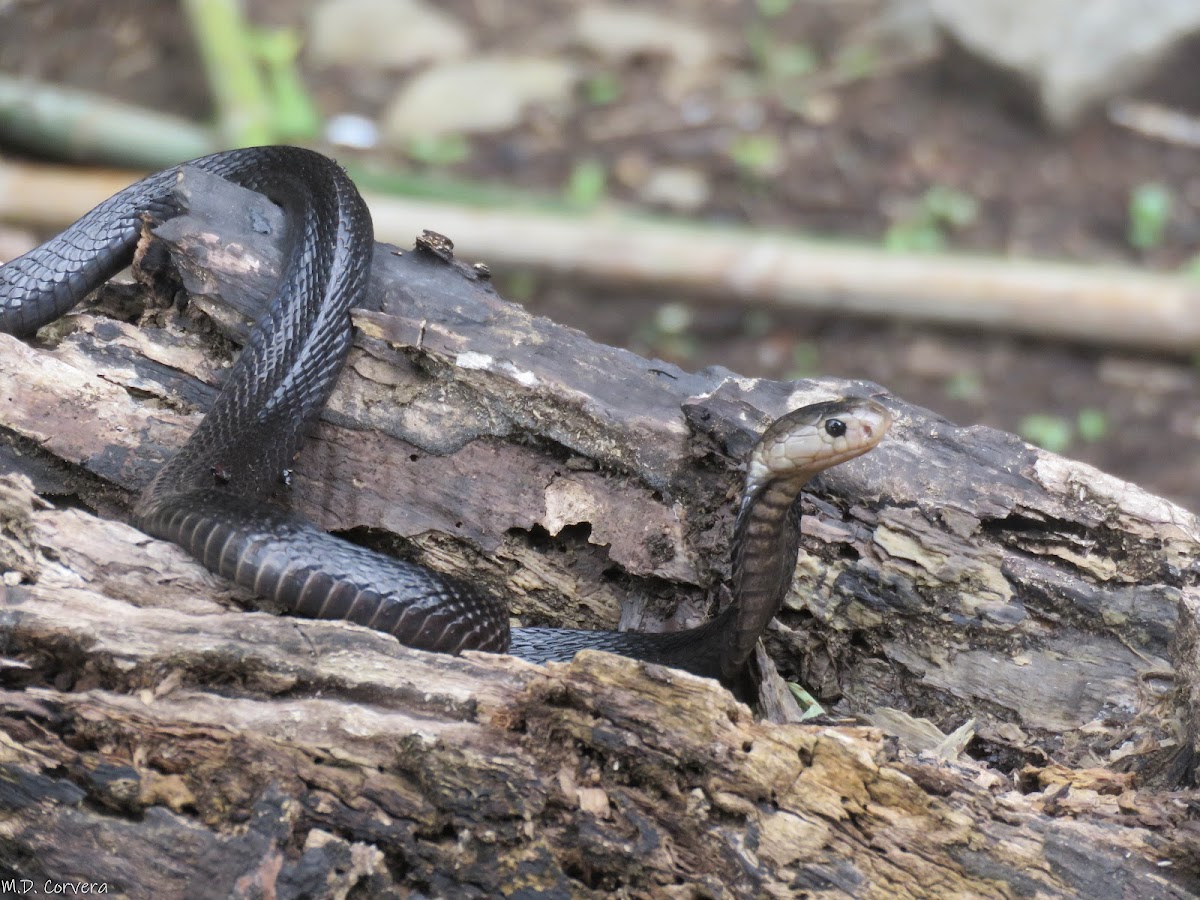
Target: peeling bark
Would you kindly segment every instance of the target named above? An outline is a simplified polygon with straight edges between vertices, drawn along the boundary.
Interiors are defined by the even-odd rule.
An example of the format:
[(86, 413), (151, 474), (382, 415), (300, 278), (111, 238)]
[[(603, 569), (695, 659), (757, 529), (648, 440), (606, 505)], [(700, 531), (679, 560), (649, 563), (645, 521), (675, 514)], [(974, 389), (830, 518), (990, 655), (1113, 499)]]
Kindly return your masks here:
[[(760, 721), (712, 682), (596, 653), (543, 669), (504, 657), (447, 658), (401, 649), (391, 638), (341, 623), (315, 623), (239, 611), (248, 599), (170, 546), (112, 521), (198, 422), (277, 269), (278, 213), (258, 197), (189, 170), (180, 189), (193, 211), (157, 229), (134, 270), (147, 292), (172, 299), (181, 285), (208, 318), (153, 311), (136, 327), (93, 311), (74, 314), (32, 346), (0, 336), (1, 458), (60, 508), (65, 497), (94, 511), (38, 508), (16, 479), (0, 495), (5, 692), (0, 697), (0, 859), (13, 872), (108, 882), (135, 896), (249, 896), (270, 886), (280, 895), (343, 896), (354, 885), (373, 894), (719, 896), (1187, 896), (1200, 889), (1196, 793), (1185, 789), (1197, 743), (1198, 523), (1189, 513), (1123, 482), (985, 428), (961, 428), (893, 398), (894, 432), (875, 452), (817, 478), (805, 502), (804, 550), (785, 612), (767, 640), (773, 663), (817, 692), (830, 711), (877, 727), (818, 727)], [(436, 240), (408, 252), (377, 247), (369, 310), (356, 311), (357, 346), (326, 414), (297, 461), (291, 503), (322, 526), (493, 586), (526, 624), (667, 627), (700, 622), (722, 590), (739, 459), (768, 420), (802, 403), (876, 387), (828, 380), (774, 384), (715, 369), (692, 373), (604, 346), (502, 301), (477, 269), (456, 265)], [(791, 717), (775, 684), (774, 718)]]

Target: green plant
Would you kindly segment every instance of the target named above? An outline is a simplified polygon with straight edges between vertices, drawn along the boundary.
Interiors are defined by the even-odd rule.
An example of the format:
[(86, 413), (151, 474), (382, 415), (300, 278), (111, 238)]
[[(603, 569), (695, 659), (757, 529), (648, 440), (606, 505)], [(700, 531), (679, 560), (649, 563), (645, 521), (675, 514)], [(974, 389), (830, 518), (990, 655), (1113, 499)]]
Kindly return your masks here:
[(1053, 453), (1063, 453), (1070, 445), (1073, 438), (1073, 429), (1071, 423), (1060, 416), (1038, 413), (1025, 416), (1018, 425), (1018, 433), (1027, 441)]
[(766, 178), (778, 173), (783, 165), (784, 155), (783, 149), (779, 141), (774, 135), (761, 133), (739, 135), (731, 143), (727, 152), (730, 158), (743, 174), (756, 178)]
[(798, 683), (788, 681), (787, 685), (802, 712), (801, 722), (825, 714), (825, 710), (814, 697), (810, 694)]
[(407, 155), (416, 162), (432, 166), (447, 166), (462, 162), (470, 157), (470, 145), (464, 136), (457, 134), (445, 134), (447, 135), (414, 136), (407, 142)]
[(770, 24), (760, 21), (752, 21), (746, 26), (745, 38), (759, 76), (771, 85), (783, 80), (799, 78), (813, 73), (819, 68), (819, 59), (814, 49), (806, 43), (778, 39)]
[(885, 233), (884, 244), (887, 249), (905, 252), (926, 252), (939, 250), (945, 245), (948, 233), (968, 227), (977, 219), (979, 210), (978, 201), (969, 193), (944, 185), (939, 184), (930, 187), (915, 205), (909, 215), (893, 223)]
[(303, 43), (301, 33), (291, 28), (256, 29), (251, 32), (256, 50), (262, 65), (271, 101), (271, 108), (276, 138), (283, 141), (310, 140), (320, 133), (321, 119), (314, 102), (303, 82), (298, 65), (298, 59)]
[(1161, 244), (1169, 221), (1173, 204), (1173, 196), (1170, 190), (1162, 184), (1152, 182), (1140, 184), (1130, 194), (1128, 214), (1128, 240), (1133, 247), (1140, 250), (1153, 249)]
[(596, 160), (583, 160), (576, 164), (569, 176), (565, 191), (567, 202), (573, 206), (586, 209), (593, 207), (604, 198), (607, 184), (607, 173), (602, 163)]
[(621, 82), (615, 73), (609, 72), (599, 72), (586, 80), (584, 84), (584, 94), (588, 103), (595, 106), (600, 106), (610, 104), (620, 98), (622, 91)]
[(879, 54), (876, 48), (860, 44), (852, 44), (842, 49), (836, 56), (834, 63), (836, 71), (846, 80), (859, 80), (872, 76), (878, 68), (880, 63)]
[(964, 371), (953, 374), (945, 383), (944, 390), (947, 396), (953, 399), (968, 401), (975, 400), (981, 397), (983, 393), (983, 387), (979, 375), (971, 371)]
[(1102, 410), (1091, 408), (1085, 408), (1080, 410), (1077, 416), (1076, 427), (1081, 439), (1090, 444), (1101, 440), (1108, 434), (1109, 422), (1107, 414)]

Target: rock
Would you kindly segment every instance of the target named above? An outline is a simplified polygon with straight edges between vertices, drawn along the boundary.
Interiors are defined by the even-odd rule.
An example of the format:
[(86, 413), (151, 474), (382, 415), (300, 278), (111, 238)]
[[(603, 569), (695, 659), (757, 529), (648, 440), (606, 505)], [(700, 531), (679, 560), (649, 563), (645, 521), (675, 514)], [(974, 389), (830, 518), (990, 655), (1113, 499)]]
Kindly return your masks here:
[(383, 127), (386, 139), (402, 144), (414, 136), (433, 136), (465, 132), (485, 132), (506, 130), (518, 124), (526, 107), (534, 103), (559, 108), (569, 103), (577, 77), (576, 69), (567, 61), (548, 57), (521, 56), (493, 56), (440, 65), (416, 76), (404, 87), (385, 113)]
[(574, 23), (575, 37), (581, 45), (608, 61), (619, 62), (640, 54), (664, 56), (678, 65), (689, 68), (700, 68), (711, 62), (717, 55), (717, 45), (709, 31), (666, 16), (633, 8), (589, 4), (579, 11)]
[(1047, 122), (1060, 130), (1073, 126), (1089, 109), (1144, 80), (1186, 39), (1200, 33), (1200, 3), (1192, 0), (1056, 0), (929, 0), (931, 13), (944, 33), (965, 51), (989, 65), (1014, 76), (1034, 92)]
[(402, 69), (423, 63), (460, 57), (472, 46), (468, 30), (445, 12), (416, 0), (326, 0), (314, 9), (309, 24), (309, 54), (313, 62), (320, 66), (343, 65), (364, 65), (381, 69)]

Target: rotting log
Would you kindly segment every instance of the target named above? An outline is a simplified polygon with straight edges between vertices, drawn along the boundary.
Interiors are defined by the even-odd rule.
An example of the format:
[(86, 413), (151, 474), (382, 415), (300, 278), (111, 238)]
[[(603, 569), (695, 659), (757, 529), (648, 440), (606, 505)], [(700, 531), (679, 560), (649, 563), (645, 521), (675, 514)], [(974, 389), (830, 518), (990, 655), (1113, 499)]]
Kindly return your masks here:
[[(223, 182), (188, 171), (180, 190), (191, 210), (146, 239), (135, 274), (142, 282), (44, 331), (37, 345), (0, 337), (3, 465), (29, 479), (49, 506), (11, 476), (0, 498), (5, 693), (0, 696), (0, 864), (19, 877), (109, 884), (134, 896), (343, 896), (348, 891), (446, 896), (1006, 896), (1187, 897), (1200, 890), (1200, 844), (1194, 774), (1195, 645), (1186, 643), (1200, 600), (1196, 518), (1137, 488), (989, 429), (961, 428), (893, 398), (894, 432), (877, 451), (818, 478), (806, 499), (805, 551), (786, 610), (766, 643), (776, 666), (815, 690), (829, 709), (868, 727), (799, 725), (761, 720), (712, 682), (598, 653), (542, 669), (505, 657), (447, 658), (411, 651), (365, 629), (240, 611), (247, 598), (173, 548), (118, 523), (134, 494), (197, 423), (278, 266), (275, 208)], [(322, 526), (493, 586), (525, 623), (659, 628), (699, 622), (722, 593), (738, 460), (765, 422), (794, 405), (875, 386), (829, 381), (773, 383), (714, 370), (692, 373), (598, 344), (500, 300), (480, 268), (455, 264), (446, 245), (429, 236), (413, 252), (377, 247), (371, 293), (377, 308), (356, 312), (357, 346), (329, 409), (296, 463), (290, 501)], [(174, 298), (182, 286), (204, 316), (159, 308), (126, 325), (145, 296)], [(774, 717), (787, 720), (786, 692), (774, 691)]]

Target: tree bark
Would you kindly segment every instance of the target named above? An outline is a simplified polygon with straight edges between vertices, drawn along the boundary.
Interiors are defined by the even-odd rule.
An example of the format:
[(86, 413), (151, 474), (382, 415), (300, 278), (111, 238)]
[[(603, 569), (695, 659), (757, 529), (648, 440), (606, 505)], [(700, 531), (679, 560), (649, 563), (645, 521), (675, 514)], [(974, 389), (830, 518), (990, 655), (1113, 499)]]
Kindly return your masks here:
[[(786, 608), (767, 642), (774, 665), (805, 682), (833, 712), (869, 726), (803, 726), (762, 655), (770, 720), (760, 720), (712, 681), (597, 653), (541, 669), (503, 656), (436, 657), (351, 625), (270, 617), (229, 607), (250, 600), (172, 547), (112, 521), (202, 417), (236, 343), (263, 306), (279, 263), (277, 210), (257, 196), (188, 170), (179, 189), (191, 211), (146, 236), (135, 271), (142, 287), (108, 292), (100, 310), (76, 313), (31, 345), (0, 336), (1, 452), (11, 476), (0, 499), (5, 664), (0, 701), (0, 862), (19, 877), (108, 884), (133, 896), (345, 896), (348, 891), (449, 896), (1006, 896), (1185, 897), (1200, 889), (1200, 837), (1191, 782), (1200, 704), (1196, 659), (1200, 529), (1194, 516), (1133, 486), (990, 429), (959, 427), (893, 397), (894, 433), (871, 454), (819, 477), (805, 501), (805, 548)], [(412, 251), (376, 248), (369, 310), (356, 311), (357, 345), (327, 412), (297, 460), (290, 501), (321, 526), (485, 583), (508, 597), (523, 623), (661, 628), (702, 621), (726, 579), (738, 460), (768, 420), (808, 401), (878, 388), (835, 381), (766, 382), (715, 369), (694, 373), (597, 344), (499, 299), (480, 267), (458, 265), (447, 244), (427, 234)], [(159, 308), (127, 324), (147, 295), (173, 299), (181, 286), (204, 315)]]

